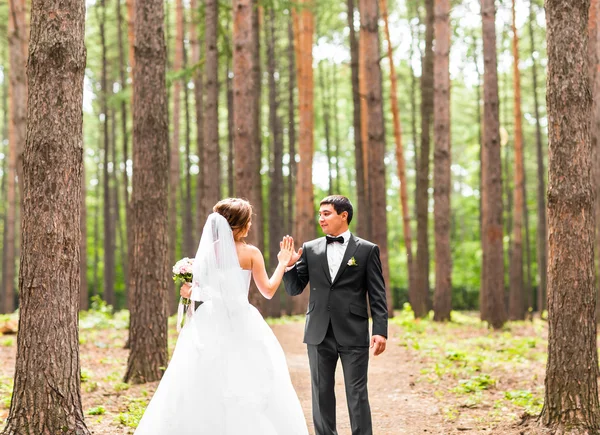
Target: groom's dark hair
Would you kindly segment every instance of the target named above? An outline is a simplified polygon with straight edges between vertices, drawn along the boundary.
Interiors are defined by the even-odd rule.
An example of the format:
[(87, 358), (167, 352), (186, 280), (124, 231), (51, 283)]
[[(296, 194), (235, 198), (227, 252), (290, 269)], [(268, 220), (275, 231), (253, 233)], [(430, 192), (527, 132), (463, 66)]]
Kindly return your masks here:
[(347, 220), (349, 225), (352, 220), (353, 214), (353, 208), (352, 204), (348, 198), (344, 196), (340, 195), (331, 195), (324, 198), (320, 203), (320, 205), (328, 204), (332, 205), (338, 215), (345, 211), (349, 214)]

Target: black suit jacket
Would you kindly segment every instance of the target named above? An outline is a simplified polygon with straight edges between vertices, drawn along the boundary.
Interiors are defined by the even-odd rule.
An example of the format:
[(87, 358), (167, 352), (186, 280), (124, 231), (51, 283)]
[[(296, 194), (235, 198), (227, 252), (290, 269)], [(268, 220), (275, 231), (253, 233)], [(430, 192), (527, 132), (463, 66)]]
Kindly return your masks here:
[[(369, 328), (367, 302), (368, 294), (373, 322), (373, 334), (387, 337), (388, 317), (385, 288), (378, 246), (351, 234), (348, 245), (336, 277), (332, 280), (330, 276), (326, 250), (326, 241), (325, 237), (304, 243), (301, 257), (294, 268), (285, 273), (283, 279), (286, 291), (289, 295), (294, 296), (301, 294), (310, 280), (310, 296), (306, 319), (304, 342), (313, 345), (320, 344), (325, 337), (330, 321), (338, 344), (345, 346), (369, 346)], [(356, 265), (347, 265), (351, 258), (355, 259)]]

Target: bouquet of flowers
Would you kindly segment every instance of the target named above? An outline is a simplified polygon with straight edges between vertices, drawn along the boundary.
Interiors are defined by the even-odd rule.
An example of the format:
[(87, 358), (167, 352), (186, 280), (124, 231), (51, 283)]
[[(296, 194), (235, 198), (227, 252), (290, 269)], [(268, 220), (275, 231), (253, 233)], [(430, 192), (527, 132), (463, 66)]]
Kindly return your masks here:
[[(177, 262), (173, 267), (173, 279), (176, 284), (179, 285), (192, 282), (192, 266), (195, 259), (186, 257)], [(180, 332), (186, 320), (186, 319), (190, 320), (193, 314), (193, 310), (192, 301), (188, 298), (180, 297), (178, 309), (177, 327), (177, 331)]]

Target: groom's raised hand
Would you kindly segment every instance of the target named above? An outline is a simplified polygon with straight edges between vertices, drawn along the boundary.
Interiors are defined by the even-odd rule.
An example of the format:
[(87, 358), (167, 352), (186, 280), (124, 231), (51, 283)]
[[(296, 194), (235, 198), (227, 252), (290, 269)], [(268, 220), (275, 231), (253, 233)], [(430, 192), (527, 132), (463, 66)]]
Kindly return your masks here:
[(291, 240), (292, 244), (292, 255), (289, 262), (288, 261), (287, 267), (291, 267), (295, 265), (298, 260), (299, 260), (302, 254), (302, 247), (297, 251), (295, 251), (295, 246), (294, 242), (293, 237), (289, 236), (284, 236), (284, 240), (288, 238)]

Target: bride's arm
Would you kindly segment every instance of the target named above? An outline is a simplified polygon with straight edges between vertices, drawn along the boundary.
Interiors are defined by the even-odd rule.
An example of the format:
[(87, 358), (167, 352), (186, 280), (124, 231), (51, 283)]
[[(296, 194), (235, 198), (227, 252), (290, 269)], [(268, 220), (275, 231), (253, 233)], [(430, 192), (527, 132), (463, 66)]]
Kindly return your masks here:
[(281, 249), (278, 255), (278, 264), (272, 276), (269, 278), (265, 268), (264, 257), (258, 248), (252, 247), (252, 272), (254, 280), (261, 294), (267, 299), (271, 299), (276, 292), (282, 280), (284, 274), (293, 252), (293, 238), (286, 236), (279, 245)]

